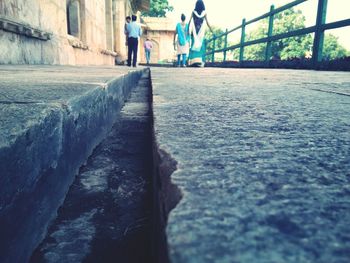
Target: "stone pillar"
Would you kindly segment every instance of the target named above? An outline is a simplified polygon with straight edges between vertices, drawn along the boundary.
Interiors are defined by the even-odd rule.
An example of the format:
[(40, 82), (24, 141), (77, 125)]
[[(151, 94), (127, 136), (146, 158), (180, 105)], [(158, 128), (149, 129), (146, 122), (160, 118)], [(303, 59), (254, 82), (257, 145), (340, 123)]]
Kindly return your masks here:
[(113, 22), (113, 17), (112, 12), (113, 14), (112, 5), (112, 0), (105, 0), (105, 14), (106, 32), (106, 49), (109, 50), (113, 51), (114, 42), (113, 44), (114, 37)]
[(112, 38), (113, 44), (113, 51), (115, 51), (117, 50), (116, 43), (117, 39), (116, 30), (116, 26), (118, 22), (118, 17), (116, 12), (117, 4), (117, 0), (112, 0), (112, 22), (113, 40)]
[(125, 17), (128, 15), (127, 10), (128, 5), (127, 4), (126, 0), (114, 0), (115, 9), (113, 10), (114, 12), (115, 18), (114, 31), (115, 41), (114, 39), (115, 50), (118, 54), (117, 61), (117, 63), (121, 63), (121, 62), (126, 60), (127, 58), (127, 48), (125, 44), (126, 40), (126, 37), (124, 33)]
[(80, 0), (80, 22), (81, 30), (80, 39), (85, 43), (87, 43), (88, 40), (87, 35), (87, 20), (86, 9), (86, 5), (85, 0)]

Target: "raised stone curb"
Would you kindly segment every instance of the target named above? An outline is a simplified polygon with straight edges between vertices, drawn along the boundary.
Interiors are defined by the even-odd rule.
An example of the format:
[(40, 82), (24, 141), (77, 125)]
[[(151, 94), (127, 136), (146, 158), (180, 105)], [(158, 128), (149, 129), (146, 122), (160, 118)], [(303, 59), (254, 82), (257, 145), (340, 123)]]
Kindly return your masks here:
[[(52, 220), (79, 168), (91, 153), (93, 149), (106, 135), (115, 121), (116, 116), (133, 87), (135, 87), (144, 70), (133, 71), (98, 68), (83, 68), (76, 70), (72, 75), (71, 68), (59, 67), (47, 67), (42, 70), (33, 68), (25, 68), (20, 75), (13, 67), (0, 68), (1, 73), (0, 96), (0, 121), (1, 125), (0, 138), (0, 262), (27, 262), (32, 252), (45, 233), (48, 223)], [(9, 84), (27, 88), (16, 93), (16, 89), (9, 89)], [(25, 78), (14, 81), (8, 76), (12, 75)], [(62, 90), (68, 91), (58, 96), (60, 88), (60, 79), (62, 84)], [(46, 89), (38, 90), (38, 85), (47, 85)], [(63, 88), (67, 84), (67, 89)]]

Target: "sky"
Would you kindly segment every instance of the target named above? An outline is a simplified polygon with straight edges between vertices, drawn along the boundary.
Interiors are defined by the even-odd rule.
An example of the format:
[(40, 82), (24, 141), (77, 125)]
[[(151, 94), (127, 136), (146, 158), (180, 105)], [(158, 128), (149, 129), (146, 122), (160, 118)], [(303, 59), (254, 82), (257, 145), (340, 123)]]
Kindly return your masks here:
[[(205, 4), (209, 23), (224, 30), (226, 29), (231, 29), (241, 24), (243, 18), (250, 20), (261, 15), (266, 13), (270, 10), (270, 6), (274, 4), (276, 8), (284, 5), (293, 1), (294, 0), (203, 0)], [(328, 0), (328, 4), (327, 23), (350, 18), (350, 0)], [(197, 0), (168, 0), (169, 4), (174, 7), (174, 11), (167, 15), (176, 21), (180, 20), (181, 13), (183, 13), (189, 18)], [(303, 13), (306, 17), (306, 26), (313, 26), (316, 20), (317, 0), (309, 0), (304, 3), (299, 5), (297, 8), (302, 10)], [(327, 31), (339, 37), (339, 42), (350, 51), (350, 27), (346, 27), (344, 28), (335, 30)], [(239, 38), (239, 34), (237, 31), (237, 36), (231, 36), (234, 38)]]

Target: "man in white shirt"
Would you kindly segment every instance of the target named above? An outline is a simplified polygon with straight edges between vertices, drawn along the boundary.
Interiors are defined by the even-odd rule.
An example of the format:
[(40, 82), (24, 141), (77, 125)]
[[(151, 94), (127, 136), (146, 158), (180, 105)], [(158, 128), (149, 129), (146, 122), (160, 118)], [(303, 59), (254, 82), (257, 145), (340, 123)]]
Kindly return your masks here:
[(127, 61), (129, 68), (131, 65), (131, 58), (133, 67), (136, 67), (137, 58), (138, 44), (138, 39), (142, 34), (142, 30), (140, 25), (136, 22), (137, 18), (135, 15), (132, 15), (132, 22), (127, 25), (128, 39), (128, 63)]

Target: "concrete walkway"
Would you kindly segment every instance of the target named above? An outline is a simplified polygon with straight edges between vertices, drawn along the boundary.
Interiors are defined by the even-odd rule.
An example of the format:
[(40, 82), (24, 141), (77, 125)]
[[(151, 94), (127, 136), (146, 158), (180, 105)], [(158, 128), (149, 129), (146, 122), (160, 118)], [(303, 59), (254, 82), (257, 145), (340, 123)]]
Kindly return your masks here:
[(285, 70), (243, 69), (168, 69), (154, 68), (152, 72), (155, 128), (156, 138), (160, 148), (169, 153), (178, 162), (177, 169), (172, 175), (172, 181), (182, 190), (183, 198), (169, 216), (167, 234), (171, 263), (249, 263), (350, 262), (350, 73)]
[[(167, 174), (177, 161), (177, 169), (171, 176), (173, 183), (181, 190), (182, 198), (169, 215), (166, 231), (171, 263), (251, 263), (350, 262), (350, 73), (287, 70), (188, 68), (152, 68), (153, 102), (155, 138), (162, 161), (157, 176)], [(126, 210), (130, 205), (122, 199), (131, 192), (143, 192), (144, 181), (141, 174), (134, 186), (132, 173), (128, 178), (119, 164), (107, 165), (103, 173), (93, 165), (102, 155), (132, 165), (119, 147), (121, 136), (138, 137), (128, 132), (129, 117), (133, 120), (140, 109), (132, 103), (124, 111), (125, 120), (116, 125), (111, 137), (107, 135), (130, 92), (148, 71), (144, 69), (134, 71), (121, 67), (0, 66), (0, 262), (27, 262), (34, 249), (44, 238), (50, 220), (55, 218), (58, 206), (62, 204), (78, 170), (102, 140), (106, 139), (96, 150), (72, 188), (84, 193), (100, 205), (96, 208), (84, 205), (76, 208), (70, 207), (72, 199), (66, 198), (69, 209), (61, 212), (36, 254), (41, 261), (62, 262), (72, 256), (79, 261), (90, 260), (95, 262), (105, 248), (102, 244), (115, 248), (114, 243), (100, 243), (104, 233), (112, 238), (134, 234), (133, 224), (129, 225), (127, 212), (119, 227), (110, 227), (108, 219), (114, 220), (114, 203), (117, 199)], [(178, 197), (177, 188), (158, 177), (153, 183), (161, 198), (155, 200), (161, 211), (167, 211)], [(53, 243), (51, 237), (58, 237), (71, 226), (76, 226), (81, 236), (73, 234), (78, 243), (67, 235)], [(136, 251), (132, 254), (120, 244), (119, 249), (136, 260), (143, 254)], [(102, 220), (98, 227), (89, 225), (96, 213)], [(162, 217), (151, 223), (145, 220), (140, 227), (164, 223)], [(113, 168), (120, 167), (122, 176), (115, 179)], [(75, 244), (73, 254), (67, 253), (69, 240)], [(129, 182), (127, 193), (117, 185)], [(90, 192), (100, 191), (98, 199), (91, 198)], [(130, 145), (131, 152), (138, 156), (139, 149)], [(164, 248), (163, 239), (159, 239), (158, 248)], [(82, 223), (79, 216), (85, 217), (88, 227)], [(137, 228), (141, 216), (137, 214), (135, 224)], [(133, 131), (136, 135), (141, 130), (138, 125)], [(139, 140), (149, 140), (149, 133), (145, 138), (140, 135)], [(102, 199), (109, 201), (102, 207)], [(84, 210), (80, 216), (78, 208)], [(114, 253), (110, 258), (119, 257)], [(116, 156), (114, 150), (120, 150)]]

